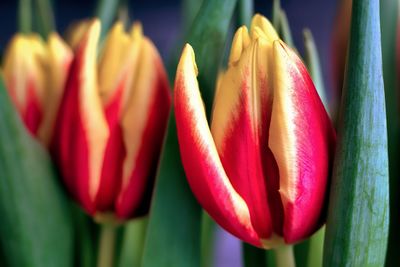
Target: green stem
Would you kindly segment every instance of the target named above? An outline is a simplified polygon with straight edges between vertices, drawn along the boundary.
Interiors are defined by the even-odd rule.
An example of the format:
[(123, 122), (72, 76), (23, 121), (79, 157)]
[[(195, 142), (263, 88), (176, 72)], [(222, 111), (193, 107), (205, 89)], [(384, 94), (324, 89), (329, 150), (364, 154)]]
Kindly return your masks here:
[(308, 253), (307, 262), (307, 267), (318, 267), (322, 266), (323, 256), (323, 247), (325, 232), (325, 226), (322, 228), (310, 238)]
[(289, 245), (285, 245), (275, 248), (274, 250), (276, 258), (276, 266), (279, 267), (294, 267), (296, 266), (295, 261), (293, 249), (293, 246)]
[(110, 267), (114, 266), (115, 242), (116, 244), (116, 227), (112, 225), (107, 224), (103, 224), (101, 228), (100, 239), (98, 253), (98, 258), (97, 267)]
[(23, 33), (28, 33), (32, 31), (32, 1), (30, 0), (19, 0), (18, 9), (18, 27), (20, 32)]

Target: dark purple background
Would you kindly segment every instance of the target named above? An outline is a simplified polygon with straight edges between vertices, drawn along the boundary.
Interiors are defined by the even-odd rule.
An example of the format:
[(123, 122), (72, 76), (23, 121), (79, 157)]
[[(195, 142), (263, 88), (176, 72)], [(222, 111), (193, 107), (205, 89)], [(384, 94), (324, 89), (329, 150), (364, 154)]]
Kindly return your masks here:
[[(330, 58), (330, 39), (337, 0), (281, 0), (283, 7), (287, 13), (289, 21), (296, 44), (301, 52), (302, 50), (302, 28), (309, 27), (312, 31), (319, 49), (326, 82), (329, 87), (330, 81), (330, 68), (329, 64)], [(168, 59), (168, 54), (176, 39), (180, 31), (180, 0), (174, 0), (164, 1), (160, 0), (134, 1), (130, 1), (131, 12), (135, 19), (142, 21), (145, 33), (152, 39), (160, 50), (164, 59)], [(60, 32), (64, 31), (71, 21), (78, 20), (92, 15), (95, 1), (73, 0), (52, 0), (55, 4), (55, 12), (57, 20), (57, 28)], [(16, 30), (16, 0), (0, 0), (0, 51), (4, 51), (3, 50), (11, 36)], [(262, 0), (255, 0), (255, 11), (269, 16), (271, 8), (272, 1)]]
[[(296, 45), (301, 52), (303, 50), (302, 39), (302, 29), (306, 27), (310, 28), (313, 32), (320, 54), (325, 80), (326, 86), (331, 87), (330, 78), (330, 62), (331, 52), (330, 41), (337, 0), (281, 0), (282, 6), (286, 11), (292, 31)], [(140, 1), (130, 1), (131, 12), (135, 19), (141, 21), (144, 27), (144, 31), (155, 43), (164, 59), (168, 59), (169, 52), (173, 46), (180, 32), (180, 15), (181, 13), (179, 0), (168, 1), (156, 0)], [(69, 1), (54, 0), (55, 6), (55, 12), (57, 20), (57, 29), (62, 33), (71, 21), (91, 16), (94, 5), (94, 1), (73, 0)], [(218, 235), (217, 248), (215, 260), (215, 266), (222, 267), (237, 267), (241, 266), (240, 243), (233, 237), (219, 230)], [(10, 38), (16, 30), (16, 0), (0, 0), (0, 51), (2, 51)], [(255, 3), (255, 10), (260, 13), (269, 16), (271, 8), (272, 1), (263, 1), (257, 0)]]

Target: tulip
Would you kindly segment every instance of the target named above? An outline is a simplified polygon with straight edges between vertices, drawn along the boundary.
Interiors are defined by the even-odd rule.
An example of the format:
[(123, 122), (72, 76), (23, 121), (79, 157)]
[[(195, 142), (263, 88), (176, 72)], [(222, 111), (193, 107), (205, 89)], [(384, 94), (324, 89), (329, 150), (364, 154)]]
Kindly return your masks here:
[(259, 15), (254, 15), (249, 33), (245, 26), (238, 29), (234, 37), (230, 55), (228, 68), (218, 81), (214, 102), (210, 129), (208, 125), (196, 77), (197, 71), (194, 52), (188, 43), (184, 49), (177, 70), (174, 95), (174, 103), (177, 131), (182, 161), (189, 185), (198, 201), (216, 222), (229, 232), (246, 242), (259, 247), (271, 248), (284, 244), (295, 243), (312, 235), (324, 222), (328, 183), (335, 140), (335, 132), (305, 66), (295, 52), (279, 39), (277, 34), (267, 19)]
[(11, 41), (7, 49), (4, 57), (3, 72), (6, 88), (16, 108), (20, 114), (24, 123), (31, 134), (38, 137), (43, 144), (48, 145), (52, 137), (54, 127), (54, 123), (63, 92), (66, 79), (72, 58), (72, 53), (70, 49), (57, 34), (51, 33), (46, 44), (39, 36), (34, 34), (30, 35), (17, 34)]
[(136, 23), (129, 34), (125, 32), (121, 23), (115, 24), (106, 38), (103, 49), (97, 63), (97, 46), (100, 30), (100, 21), (92, 20), (77, 45), (59, 112), (54, 138), (53, 151), (63, 179), (72, 195), (87, 213), (99, 219), (110, 217), (114, 220), (122, 220), (140, 215), (147, 210), (149, 195), (154, 178), (167, 121), (170, 104), (170, 97), (168, 81), (161, 59), (155, 47), (150, 40), (142, 35), (141, 26)]

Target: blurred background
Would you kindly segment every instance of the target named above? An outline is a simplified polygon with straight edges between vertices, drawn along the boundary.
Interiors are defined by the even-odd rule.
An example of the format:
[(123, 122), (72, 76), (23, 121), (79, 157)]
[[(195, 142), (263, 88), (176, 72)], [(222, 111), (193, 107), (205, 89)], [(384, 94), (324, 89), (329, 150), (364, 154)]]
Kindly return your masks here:
[[(330, 68), (329, 63), (331, 55), (331, 50), (330, 46), (332, 27), (335, 17), (336, 7), (338, 0), (326, 0), (322, 1), (314, 0), (281, 0), (281, 5), (287, 14), (294, 39), (297, 48), (301, 53), (303, 49), (302, 38), (302, 30), (306, 27), (310, 28), (313, 34), (319, 50), (324, 73), (325, 82), (327, 86), (330, 86)], [(143, 24), (145, 34), (149, 36), (155, 43), (159, 50), (164, 60), (168, 60), (170, 52), (180, 34), (182, 27), (181, 23), (182, 19), (181, 4), (182, 0), (127, 0), (130, 12), (129, 16), (131, 20), (140, 20)], [(87, 17), (93, 15), (95, 4), (95, 0), (54, 0), (54, 9), (57, 29), (60, 33), (64, 32), (70, 23)], [(0, 51), (3, 51), (10, 38), (15, 32), (17, 28), (16, 18), (17, 10), (17, 0), (0, 0)], [(255, 0), (255, 11), (269, 17), (271, 13), (272, 0)]]
[[(303, 51), (302, 30), (306, 27), (312, 30), (320, 56), (325, 82), (329, 92), (332, 86), (331, 77), (331, 41), (332, 31), (338, 0), (281, 0), (282, 7), (286, 11), (296, 46), (301, 53)], [(168, 62), (174, 46), (179, 38), (182, 31), (182, 13), (180, 0), (147, 0), (135, 1), (129, 0), (130, 20), (138, 20), (142, 22), (145, 34), (151, 38), (158, 48), (164, 60)], [(60, 33), (64, 32), (70, 23), (93, 15), (95, 5), (95, 1), (69, 0), (54, 0), (54, 9), (57, 29)], [(217, 236), (217, 242), (214, 265), (220, 267), (241, 267), (241, 244), (237, 239), (219, 229)], [(2, 53), (12, 35), (16, 32), (17, 26), (16, 20), (17, 8), (16, 0), (0, 0), (0, 52)], [(272, 1), (255, 0), (255, 11), (270, 18)]]

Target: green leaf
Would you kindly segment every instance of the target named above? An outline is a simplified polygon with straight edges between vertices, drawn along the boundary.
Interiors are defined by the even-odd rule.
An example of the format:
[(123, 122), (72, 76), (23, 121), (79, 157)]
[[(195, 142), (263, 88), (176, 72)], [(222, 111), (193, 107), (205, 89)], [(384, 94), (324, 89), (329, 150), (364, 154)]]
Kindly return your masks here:
[(389, 214), (388, 162), (386, 117), (382, 67), (379, 4), (379, 0), (354, 0), (353, 5), (351, 31), (345, 80), (338, 127), (338, 140), (332, 181), (324, 250), (323, 266), (384, 266), (387, 243)]
[(285, 11), (281, 9), (279, 12), (279, 32), (284, 42), (288, 44), (290, 47), (295, 48), (294, 42), (292, 36), (289, 24)]
[(19, 32), (24, 33), (30, 33), (32, 30), (32, 0), (19, 0), (18, 3), (18, 15), (17, 13), (18, 28)]
[(307, 239), (303, 241), (294, 245), (294, 252), (296, 264), (298, 266), (307, 266), (310, 247), (310, 239)]
[(250, 267), (259, 266), (261, 267), (274, 266), (276, 265), (271, 265), (267, 264), (267, 252), (272, 253), (272, 251), (267, 251), (263, 249), (258, 248), (246, 243), (242, 242), (243, 263), (245, 267)]
[(134, 219), (133, 221), (129, 222), (124, 225), (124, 230), (122, 244), (122, 248), (120, 252), (119, 258), (119, 262), (118, 267), (127, 267), (140, 266), (142, 256), (145, 237), (148, 219), (146, 216), (142, 218)]
[(202, 0), (182, 0), (181, 3), (181, 10), (182, 24), (184, 32), (188, 32), (202, 4)]
[(214, 88), (222, 57), (224, 47), (229, 26), (233, 13), (234, 8), (236, 4), (237, 0), (203, 0), (203, 4), (189, 32), (186, 36), (186, 40), (193, 48), (196, 55), (196, 61), (199, 71), (198, 80), (203, 99), (206, 107), (207, 115), (210, 115), (214, 94)]
[(59, 182), (51, 161), (44, 148), (28, 135), (9, 99), (3, 83), (0, 78), (0, 212), (1, 216), (0, 231), (0, 242), (7, 266), (46, 267), (51, 266), (67, 267), (72, 266), (73, 249), (71, 213), (66, 196), (59, 186)]
[(238, 0), (237, 4), (238, 24), (239, 26), (246, 25), (249, 29), (251, 22), (254, 12), (254, 5), (253, 0)]
[(52, 10), (51, 1), (52, 0), (33, 0), (33, 7), (34, 14), (33, 18), (34, 26), (34, 31), (38, 32), (45, 40), (51, 32), (54, 31), (55, 27), (54, 15)]
[[(163, 266), (168, 267), (199, 267), (201, 263), (200, 255), (201, 245), (200, 231), (201, 227), (201, 209), (194, 198), (187, 183), (181, 162), (175, 124), (174, 113), (171, 112), (165, 145), (160, 164), (152, 201), (142, 263), (143, 267)], [(211, 108), (215, 82), (229, 24), (236, 2), (232, 0), (204, 0), (198, 14), (185, 38), (193, 47), (196, 54), (200, 86), (208, 111)], [(176, 72), (172, 70), (170, 74)]]
[(400, 217), (398, 216), (400, 208), (400, 167), (399, 163), (400, 155), (400, 130), (399, 101), (400, 97), (398, 89), (398, 69), (396, 65), (396, 53), (400, 52), (396, 50), (396, 42), (398, 22), (398, 0), (386, 0), (381, 2), (381, 12), (382, 49), (383, 69), (383, 73), (385, 88), (387, 119), (388, 137), (389, 168), (390, 180), (390, 208), (389, 239), (386, 263), (386, 266), (397, 266), (400, 261), (400, 256), (399, 252), (400, 244)]
[(119, 0), (97, 0), (97, 5), (95, 11), (95, 16), (99, 18), (101, 22), (101, 31), (100, 35), (102, 40), (106, 35), (106, 34), (112, 25), (117, 15), (118, 8), (119, 4)]
[(152, 201), (146, 238), (143, 255), (142, 266), (145, 267), (162, 266), (169, 267), (200, 267), (200, 240), (201, 210), (193, 196), (185, 179), (183, 168), (181, 163), (173, 113), (171, 113), (166, 142), (163, 154), (161, 159), (159, 173), (157, 178)]
[(87, 215), (76, 203), (71, 203), (73, 215), (75, 234), (74, 238), (75, 264), (80, 267), (90, 267), (95, 266), (96, 260), (96, 250), (97, 248), (95, 244), (97, 234), (99, 226), (94, 222), (92, 218)]
[(207, 267), (212, 266), (212, 264), (214, 256), (215, 246), (215, 242), (216, 224), (210, 216), (204, 211), (202, 213), (201, 237), (201, 266), (203, 267)]
[(280, 15), (281, 17), (281, 7), (280, 0), (273, 0), (272, 9), (272, 23), (276, 31), (279, 32), (280, 28), (280, 24), (281, 20)]

